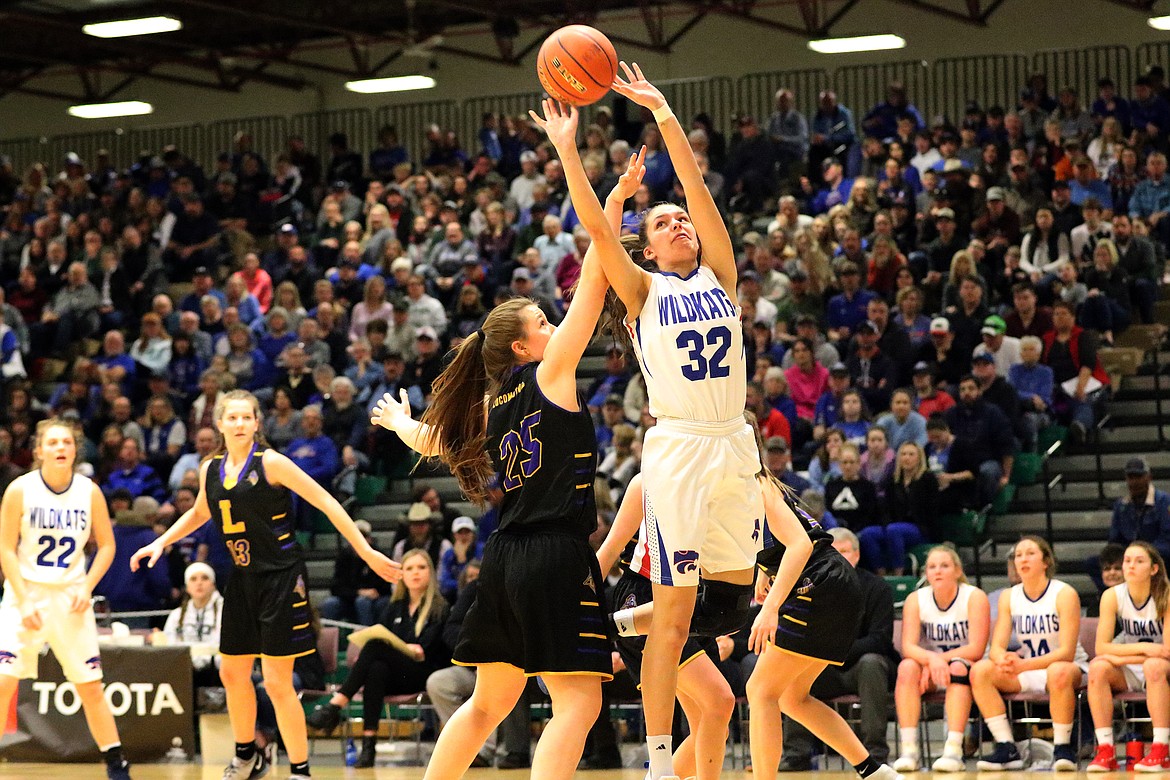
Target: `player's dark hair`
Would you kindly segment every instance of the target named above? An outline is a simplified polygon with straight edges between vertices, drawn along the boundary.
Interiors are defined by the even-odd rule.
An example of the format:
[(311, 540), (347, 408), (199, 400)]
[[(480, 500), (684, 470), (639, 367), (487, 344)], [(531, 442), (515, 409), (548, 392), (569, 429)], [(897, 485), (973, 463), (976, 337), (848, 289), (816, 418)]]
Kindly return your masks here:
[(438, 457), (448, 466), (466, 497), (482, 506), (488, 497), (486, 485), (494, 470), (486, 451), (486, 427), (485, 400), (494, 395), (517, 362), (512, 343), (525, 339), (524, 309), (535, 304), (531, 299), (517, 297), (500, 304), (489, 313), (480, 330), (467, 337), (455, 351), (452, 359), (433, 384), (432, 403), (423, 415), (422, 422), (430, 427), (426, 446), (439, 452)]

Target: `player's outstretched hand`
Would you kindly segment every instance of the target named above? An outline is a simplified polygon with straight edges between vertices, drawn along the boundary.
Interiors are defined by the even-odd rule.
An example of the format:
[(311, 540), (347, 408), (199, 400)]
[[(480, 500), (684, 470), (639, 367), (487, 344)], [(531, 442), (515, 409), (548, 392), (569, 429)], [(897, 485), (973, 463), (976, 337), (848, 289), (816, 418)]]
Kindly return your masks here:
[(638, 64), (633, 62), (632, 67), (623, 61), (619, 64), (626, 75), (627, 81), (623, 81), (620, 77), (615, 78), (612, 87), (614, 91), (639, 105), (654, 111), (666, 104), (666, 99), (658, 89), (645, 78)]
[(400, 399), (396, 401), (390, 393), (385, 393), (377, 403), (371, 415), (371, 424), (383, 427), (394, 432), (396, 423), (411, 416), (410, 404), (407, 389), (403, 388), (400, 392)]
[(148, 559), (146, 564), (148, 568), (153, 568), (165, 550), (162, 547), (157, 540), (137, 550), (131, 557), (130, 562), (130, 568), (132, 572), (137, 572), (140, 565), (140, 561), (144, 558)]
[(644, 162), (646, 148), (644, 144), (636, 154), (631, 155), (626, 171), (621, 176), (612, 191), (611, 195), (616, 197), (623, 201), (627, 200), (633, 196), (641, 185), (646, 169)]
[(572, 105), (564, 106), (551, 99), (542, 100), (543, 118), (530, 109), (529, 114), (536, 124), (544, 130), (548, 138), (559, 151), (567, 149), (576, 145), (576, 133), (578, 122), (578, 112)]
[(396, 583), (402, 579), (402, 569), (400, 564), (392, 560), (380, 552), (371, 548), (368, 554), (362, 557), (363, 559), (377, 575), (386, 581)]
[(778, 625), (778, 614), (770, 609), (762, 609), (754, 620), (748, 643), (749, 650), (758, 654), (763, 654), (769, 644), (773, 643)]

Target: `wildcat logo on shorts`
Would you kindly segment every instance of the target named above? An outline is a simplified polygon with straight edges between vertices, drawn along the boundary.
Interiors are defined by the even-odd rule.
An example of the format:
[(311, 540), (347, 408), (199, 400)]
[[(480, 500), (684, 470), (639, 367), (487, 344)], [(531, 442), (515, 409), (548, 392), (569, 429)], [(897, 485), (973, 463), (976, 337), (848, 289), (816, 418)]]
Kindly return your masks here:
[(810, 578), (805, 577), (797, 587), (795, 592), (799, 595), (806, 595), (811, 592), (813, 588), (813, 584)]
[(248, 474), (247, 480), (252, 486), (256, 486), (258, 483), (258, 476), (257, 471), (253, 470)]
[(622, 606), (623, 609), (629, 609), (638, 606), (637, 601), (636, 595), (631, 593), (626, 598)]
[(673, 554), (674, 563), (674, 567), (681, 575), (698, 569), (698, 565), (699, 554), (697, 551), (685, 550), (677, 551)]
[(95, 670), (100, 670), (102, 666), (100, 656), (95, 656), (90, 658), (85, 661), (85, 666), (90, 669)]
[(0, 665), (12, 665), (16, 663), (17, 657), (15, 654), (8, 651), (0, 651)]
[(299, 574), (294, 589), (294, 593), (303, 599), (305, 598), (307, 593), (303, 577), (303, 576)]

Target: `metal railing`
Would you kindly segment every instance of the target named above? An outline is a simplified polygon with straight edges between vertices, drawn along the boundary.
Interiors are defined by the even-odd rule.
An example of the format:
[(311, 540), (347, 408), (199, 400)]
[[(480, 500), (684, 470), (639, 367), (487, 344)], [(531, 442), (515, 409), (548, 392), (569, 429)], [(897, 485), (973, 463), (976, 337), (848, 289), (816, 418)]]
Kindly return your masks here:
[(1063, 441), (1056, 441), (1044, 452), (1041, 460), (1042, 482), (1044, 489), (1045, 525), (1045, 537), (1050, 545), (1054, 543), (1053, 515), (1051, 499), (1051, 492), (1057, 485), (1061, 485), (1063, 490), (1063, 473), (1057, 473), (1053, 478), (1049, 473), (1049, 460), (1063, 447)]

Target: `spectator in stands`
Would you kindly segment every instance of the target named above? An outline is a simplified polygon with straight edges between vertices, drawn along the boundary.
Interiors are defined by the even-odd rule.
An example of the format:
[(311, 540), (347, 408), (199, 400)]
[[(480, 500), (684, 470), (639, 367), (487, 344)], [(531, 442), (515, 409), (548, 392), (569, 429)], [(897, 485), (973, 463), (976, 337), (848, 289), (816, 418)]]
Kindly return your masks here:
[(837, 362), (829, 368), (829, 375), (826, 387), (817, 401), (814, 413), (814, 438), (820, 441), (825, 435), (827, 429), (835, 425), (840, 417), (840, 408), (843, 395), (849, 388), (851, 379), (848, 369), (843, 363)]
[(395, 588), (390, 602), (379, 618), (379, 622), (397, 636), (405, 646), (404, 652), (385, 642), (367, 640), (342, 686), (325, 705), (318, 706), (306, 719), (308, 725), (330, 732), (340, 723), (342, 710), (359, 691), (363, 691), (363, 731), (362, 748), (357, 767), (374, 766), (378, 728), (385, 696), (425, 691), (427, 679), (433, 672), (450, 664), (450, 650), (443, 644), (442, 629), (449, 607), (438, 591), (438, 575), (426, 551), (413, 549), (403, 557), (403, 579)]
[(826, 315), (826, 323), (828, 327), (828, 335), (831, 340), (844, 343), (867, 316), (867, 307), (870, 300), (876, 296), (873, 292), (861, 288), (859, 266), (850, 262), (845, 262), (839, 267), (838, 280), (842, 292), (829, 300)]
[(858, 324), (855, 333), (852, 353), (847, 359), (845, 364), (849, 371), (852, 386), (860, 391), (870, 409), (888, 409), (890, 392), (898, 380), (898, 369), (893, 360), (878, 348), (878, 340), (881, 329), (879, 325), (871, 320), (866, 320)]
[(147, 403), (147, 412), (143, 417), (142, 426), (145, 439), (145, 454), (148, 464), (159, 474), (170, 473), (172, 467), (187, 443), (187, 433), (185, 424), (176, 416), (173, 404), (166, 396), (157, 395), (151, 397)]
[[(893, 594), (889, 585), (882, 579), (863, 569), (857, 569), (861, 584), (863, 605), (861, 624), (844, 665), (840, 667), (829, 667), (818, 677), (811, 690), (814, 696), (823, 700), (846, 694), (857, 694), (861, 700), (859, 736), (874, 762), (886, 762), (889, 752), (886, 736), (888, 711), (893, 671), (899, 658), (892, 639), (894, 615)], [(813, 737), (805, 728), (790, 718), (784, 720), (783, 739), (784, 756), (780, 766), (781, 771), (806, 771), (810, 769)], [(858, 536), (844, 528), (833, 528), (830, 532), (834, 538), (833, 546), (856, 568), (860, 557)]]
[(997, 375), (1007, 377), (1012, 366), (1017, 365), (1020, 361), (1020, 340), (1007, 334), (1007, 322), (998, 315), (990, 315), (983, 322), (983, 326), (980, 332), (982, 337), (982, 343), (975, 348), (972, 356), (984, 353), (991, 355), (996, 368)]
[(969, 369), (971, 350), (964, 352), (961, 346), (956, 345), (956, 335), (948, 318), (939, 316), (932, 319), (930, 323), (930, 341), (920, 347), (917, 355), (919, 363), (925, 363), (929, 368), (933, 381), (949, 388), (956, 387), (960, 378)]
[(754, 381), (750, 381), (747, 386), (746, 403), (746, 409), (754, 413), (762, 436), (766, 439), (778, 436), (791, 444), (792, 438), (791, 429), (786, 417), (767, 402), (763, 385)]
[(1133, 96), (1130, 102), (1130, 145), (1139, 150), (1160, 147), (1170, 127), (1170, 105), (1156, 89), (1149, 75), (1141, 75), (1134, 81)]
[(1153, 309), (1159, 281), (1159, 269), (1158, 254), (1154, 246), (1148, 238), (1134, 233), (1132, 222), (1127, 214), (1116, 214), (1112, 221), (1112, 233), (1119, 257), (1118, 264), (1125, 271), (1129, 278), (1129, 299), (1144, 323), (1154, 322)]
[(980, 383), (974, 376), (968, 375), (959, 382), (960, 402), (944, 414), (949, 427), (964, 449), (970, 453), (970, 457), (979, 464), (977, 472), (978, 499), (984, 503), (990, 503), (997, 492), (1009, 482), (1013, 464), (1015, 444), (1012, 437), (1012, 428), (1009, 420), (997, 406), (984, 400)]
[[(296, 465), (326, 489), (330, 488), (333, 478), (340, 469), (339, 454), (333, 441), (323, 433), (323, 418), (321, 406), (310, 404), (301, 411), (301, 421), (302, 435), (289, 443), (285, 453)], [(297, 528), (301, 531), (313, 531), (311, 524), (311, 506), (305, 501), (294, 501), (294, 512), (297, 518)]]
[(178, 489), (188, 471), (194, 471), (198, 472), (199, 464), (212, 453), (215, 447), (215, 430), (209, 427), (204, 427), (195, 432), (194, 439), (194, 451), (180, 455), (171, 470), (167, 483), (167, 487), (172, 493)]
[[(321, 613), (323, 618), (334, 620), (353, 620), (362, 625), (372, 625), (384, 611), (390, 599), (391, 585), (370, 570), (369, 566), (355, 553), (350, 545), (342, 541), (335, 560), (334, 572), (330, 585), (330, 596), (322, 602)], [(355, 525), (365, 538), (373, 544), (371, 524), (365, 520), (356, 520)]]
[(1038, 299), (1035, 287), (1029, 282), (1021, 282), (1014, 285), (1012, 289), (1013, 308), (1004, 319), (1007, 325), (1006, 335), (1018, 338), (1029, 335), (1041, 338), (1053, 328), (1052, 311), (1049, 307), (1037, 307)]
[(898, 134), (898, 121), (904, 117), (911, 119), (912, 131), (922, 130), (926, 126), (916, 107), (909, 101), (905, 85), (897, 80), (888, 84), (886, 100), (875, 105), (866, 115), (862, 121), (862, 127), (865, 135), (881, 140), (892, 138)]
[(170, 281), (185, 281), (191, 278), (191, 271), (197, 267), (215, 269), (219, 266), (222, 231), (216, 218), (204, 210), (203, 201), (195, 193), (182, 197), (182, 212), (178, 215), (168, 243), (163, 254), (163, 261)]
[(1108, 541), (1127, 545), (1135, 541), (1142, 541), (1153, 545), (1163, 557), (1170, 552), (1170, 495), (1153, 486), (1151, 468), (1145, 458), (1135, 457), (1128, 460), (1124, 470), (1128, 494), (1115, 500)]
[(154, 469), (142, 462), (142, 454), (139, 441), (133, 437), (127, 436), (123, 440), (119, 448), (118, 466), (109, 476), (103, 486), (103, 490), (109, 498), (120, 489), (128, 490), (132, 496), (148, 495), (154, 498), (161, 504), (166, 500), (166, 492), (162, 483)]
[(798, 496), (813, 486), (809, 481), (791, 469), (790, 445), (782, 437), (771, 437), (765, 441), (765, 467), (778, 479)]
[[(193, 683), (195, 689), (222, 687), (218, 669), (218, 651), (222, 622), (223, 597), (216, 588), (216, 573), (206, 563), (194, 562), (183, 571), (184, 593), (181, 604), (168, 615), (161, 632), (167, 645), (211, 647), (214, 653), (192, 653)], [(151, 638), (153, 644), (162, 644), (155, 633)]]
[(911, 389), (899, 388), (891, 394), (890, 410), (881, 414), (874, 424), (885, 431), (889, 447), (896, 452), (904, 442), (913, 442), (921, 446), (926, 444), (925, 416), (914, 410), (914, 393)]
[[(273, 390), (271, 411), (264, 416), (263, 429), (265, 437), (272, 446), (281, 451), (286, 450), (291, 443), (303, 435), (300, 410), (293, 405), (293, 392), (288, 386), (278, 386)], [(301, 381), (306, 388), (311, 388), (311, 381), (307, 371)]]
[(408, 322), (415, 331), (424, 327), (431, 327), (436, 333), (446, 331), (447, 315), (441, 303), (426, 293), (425, 282), (423, 276), (415, 274), (409, 278), (406, 291), (407, 298), (406, 305), (409, 313)]
[[(842, 525), (858, 532), (871, 524), (881, 525), (884, 521), (883, 509), (874, 484), (863, 478), (861, 472), (860, 447), (847, 439), (839, 448), (837, 458), (840, 474), (830, 477), (825, 484), (825, 496), (826, 506)], [(866, 559), (866, 568), (875, 569), (882, 565), (878, 557), (871, 557)]]
[[(830, 90), (823, 90), (819, 96), (817, 113), (813, 116), (811, 141), (809, 155), (810, 171), (818, 169), (822, 160), (828, 157), (836, 157), (840, 159), (848, 159), (853, 146), (857, 140), (856, 127), (852, 111), (838, 102), (837, 94)], [(819, 214), (823, 209), (812, 212)]]
[(405, 553), (413, 549), (421, 549), (427, 551), (428, 555), (433, 551), (440, 560), (452, 546), (452, 542), (438, 533), (437, 526), (443, 522), (443, 514), (421, 501), (417, 501), (410, 505), (404, 519), (406, 528), (402, 531), (392, 550), (392, 559), (401, 562)]
[(1069, 430), (1075, 441), (1083, 441), (1096, 422), (1092, 402), (1109, 383), (1109, 378), (1101, 366), (1097, 353), (1097, 340), (1094, 333), (1076, 326), (1074, 306), (1063, 301), (1057, 301), (1053, 307), (1053, 329), (1043, 335), (1044, 349), (1043, 362), (1053, 369), (1055, 388), (1055, 412), (1062, 421), (1068, 421)]
[(67, 281), (53, 296), (51, 301), (39, 315), (39, 321), (30, 326), (30, 338), (33, 351), (40, 354), (65, 354), (83, 340), (97, 332), (99, 325), (98, 308), (100, 304), (100, 297), (95, 287), (89, 282), (84, 263), (74, 263), (68, 266)]
[(1112, 345), (1115, 336), (1125, 330), (1132, 321), (1130, 305), (1130, 280), (1124, 269), (1118, 265), (1119, 259), (1116, 247), (1110, 239), (1102, 239), (1093, 250), (1093, 264), (1083, 276), (1087, 293), (1080, 309), (1080, 321), (1084, 327), (1098, 332), (1106, 345)]
[(814, 354), (814, 344), (809, 338), (801, 337), (794, 342), (788, 354), (792, 356), (793, 363), (785, 372), (791, 397), (796, 404), (797, 413), (802, 419), (815, 420), (815, 412), (819, 400), (829, 385), (829, 370), (817, 360)]
[(1168, 243), (1167, 238), (1170, 234), (1170, 222), (1164, 219), (1170, 211), (1170, 181), (1166, 179), (1167, 159), (1163, 153), (1155, 151), (1150, 153), (1146, 159), (1146, 178), (1138, 183), (1129, 202), (1129, 217), (1134, 218), (1143, 218), (1151, 227), (1151, 233), (1156, 234), (1164, 246)]
[(936, 413), (927, 419), (927, 433), (928, 443), (925, 450), (929, 470), (935, 474), (939, 490), (939, 513), (945, 515), (975, 507), (978, 499), (976, 487), (980, 464), (973, 456), (971, 449), (961, 445), (955, 447), (957, 440), (951, 431), (943, 414)]
[(439, 591), (452, 603), (457, 596), (460, 581), (469, 563), (482, 557), (484, 542), (478, 538), (478, 529), (474, 520), (466, 516), (461, 516), (456, 518), (452, 524), (453, 545), (444, 552), (439, 571)]
[(1015, 390), (1019, 399), (1024, 442), (1032, 446), (1037, 440), (1038, 432), (1051, 422), (1050, 415), (1053, 405), (1053, 395), (1054, 385), (1053, 372), (1050, 367), (1039, 362), (1042, 354), (1043, 344), (1040, 339), (1034, 336), (1026, 336), (1020, 340), (1021, 362), (1012, 366), (1010, 370), (1008, 380)]
[[(143, 494), (130, 487), (107, 491), (116, 547), (115, 557), (106, 573), (94, 589), (93, 595), (104, 597), (112, 613), (161, 610), (172, 594), (168, 561), (164, 558), (153, 567), (142, 567), (132, 572), (129, 563), (133, 551), (157, 538), (150, 520), (142, 513), (130, 509), (134, 496)], [(147, 628), (151, 620), (146, 617), (116, 618), (133, 628)]]
[(386, 300), (386, 285), (382, 276), (373, 275), (364, 283), (362, 300), (353, 307), (350, 313), (349, 341), (353, 342), (366, 335), (366, 328), (371, 321), (379, 319), (389, 322), (393, 315), (393, 306)]
[(786, 179), (795, 174), (803, 174), (802, 168), (808, 155), (810, 141), (809, 125), (806, 117), (794, 106), (794, 96), (792, 90), (783, 87), (775, 93), (775, 110), (769, 119), (767, 135), (775, 145), (781, 180)]
[[(995, 743), (994, 754), (978, 763), (980, 771), (1002, 771), (1024, 767), (1007, 716), (1002, 693), (1041, 693), (1047, 690), (1053, 721), (1054, 742), (1053, 771), (1076, 771), (1077, 757), (1070, 744), (1076, 705), (1076, 691), (1086, 671), (1087, 659), (1079, 641), (1080, 600), (1075, 589), (1054, 578), (1056, 561), (1048, 543), (1038, 537), (1025, 536), (1016, 544), (1014, 559), (1022, 583), (1001, 595), (988, 658), (975, 662), (970, 674), (972, 693)], [(1022, 647), (1017, 651), (1007, 650), (1014, 626)]]
[[(755, 213), (761, 210), (766, 199), (772, 196), (776, 189), (776, 171), (779, 163), (773, 139), (762, 132), (754, 116), (742, 115), (736, 121), (740, 139), (732, 144), (724, 171), (726, 179), (725, 187), (736, 194), (731, 199), (731, 209), (743, 213)], [(647, 160), (649, 169), (651, 158), (648, 153)]]

